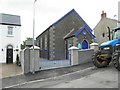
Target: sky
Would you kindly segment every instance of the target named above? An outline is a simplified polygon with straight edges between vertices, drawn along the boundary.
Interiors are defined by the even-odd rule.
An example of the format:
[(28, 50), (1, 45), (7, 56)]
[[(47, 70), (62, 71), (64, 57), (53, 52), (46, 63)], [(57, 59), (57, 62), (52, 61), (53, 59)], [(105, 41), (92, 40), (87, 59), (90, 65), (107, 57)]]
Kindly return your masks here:
[[(51, 25), (63, 16), (70, 11), (70, 10), (75, 9), (76, 11), (90, 27), (93, 29), (97, 24), (100, 20), (101, 19), (101, 15), (102, 11), (106, 12), (108, 18), (116, 19), (118, 16), (118, 4), (119, 0), (37, 0), (35, 4), (35, 38), (45, 30)], [(33, 8), (34, 0), (0, 0), (0, 13), (4, 13), (8, 14), (19, 15), (21, 18), (21, 43), (28, 37), (33, 37)]]

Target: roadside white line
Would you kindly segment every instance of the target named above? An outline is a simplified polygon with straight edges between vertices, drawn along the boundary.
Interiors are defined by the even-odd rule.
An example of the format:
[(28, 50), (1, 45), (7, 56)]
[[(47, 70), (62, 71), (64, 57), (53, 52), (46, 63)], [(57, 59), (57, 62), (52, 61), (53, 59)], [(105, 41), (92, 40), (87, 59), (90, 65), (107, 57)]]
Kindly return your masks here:
[(60, 77), (67, 76), (71, 74), (75, 74), (84, 72), (94, 69), (96, 67), (93, 67), (95, 66), (91, 67), (81, 70), (69, 73), (58, 76), (48, 78), (44, 79), (37, 80), (31, 81), (26, 82), (14, 85), (6, 87), (3, 88), (10, 88), (19, 86), (27, 84), (40, 82), (50, 80), (51, 79), (55, 79)]

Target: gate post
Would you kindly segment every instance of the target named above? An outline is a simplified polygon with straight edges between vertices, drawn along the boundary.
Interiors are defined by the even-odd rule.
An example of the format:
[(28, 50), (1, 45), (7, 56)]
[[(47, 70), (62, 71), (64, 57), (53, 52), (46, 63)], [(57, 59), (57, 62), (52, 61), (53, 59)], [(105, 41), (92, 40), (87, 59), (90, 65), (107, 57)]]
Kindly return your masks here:
[(70, 60), (71, 63), (69, 64), (73, 65), (77, 65), (79, 63), (78, 60), (78, 51), (79, 49), (77, 47), (73, 46), (69, 48), (69, 52)]
[(97, 51), (99, 47), (98, 43), (91, 43), (90, 45), (90, 49), (93, 49), (95, 53)]
[[(30, 48), (30, 72), (37, 71), (39, 71), (39, 65), (40, 61), (39, 63), (40, 59), (39, 54), (40, 48), (36, 46), (34, 46), (34, 54), (33, 51), (33, 47)], [(34, 62), (32, 58), (33, 58), (33, 57), (33, 53), (35, 58), (34, 57)]]
[(39, 65), (40, 61), (39, 52), (40, 48), (36, 46), (34, 46), (35, 51), (34, 49), (35, 58), (33, 62), (32, 56), (33, 58), (33, 52), (32, 48), (34, 47), (29, 48), (25, 48), (22, 52), (21, 50), (20, 57), (22, 67), (23, 73), (26, 74), (33, 71), (34, 70), (35, 71), (39, 71), (39, 67), (41, 67)]
[(20, 52), (20, 58), (22, 69), (24, 74), (26, 74), (30, 72), (30, 67), (29, 69), (30, 65), (29, 66), (30, 61), (29, 58), (30, 60), (29, 49), (30, 48), (26, 48)]

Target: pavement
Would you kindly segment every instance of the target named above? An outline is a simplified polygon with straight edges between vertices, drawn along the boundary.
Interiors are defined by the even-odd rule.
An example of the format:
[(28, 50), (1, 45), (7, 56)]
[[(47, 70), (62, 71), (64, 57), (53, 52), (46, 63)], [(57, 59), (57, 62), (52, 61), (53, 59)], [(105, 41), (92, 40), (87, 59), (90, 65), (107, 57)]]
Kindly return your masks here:
[(2, 88), (5, 88), (14, 86), (22, 84), (33, 81), (38, 80), (42, 80), (47, 79), (53, 77), (59, 76), (70, 73), (75, 72), (81, 70), (83, 70), (87, 68), (95, 66), (91, 63), (87, 63), (87, 64), (78, 65), (67, 67), (53, 69), (47, 70), (43, 70), (36, 72), (34, 73), (36, 74), (32, 74), (30, 73), (26, 74), (22, 75), (24, 74), (14, 76), (12, 77), (13, 76), (10, 77), (2, 78)]
[(22, 67), (17, 66), (15, 63), (11, 64), (7, 64), (3, 63), (1, 64), (0, 65), (0, 78), (4, 78), (11, 77), (18, 75), (23, 74), (22, 69)]

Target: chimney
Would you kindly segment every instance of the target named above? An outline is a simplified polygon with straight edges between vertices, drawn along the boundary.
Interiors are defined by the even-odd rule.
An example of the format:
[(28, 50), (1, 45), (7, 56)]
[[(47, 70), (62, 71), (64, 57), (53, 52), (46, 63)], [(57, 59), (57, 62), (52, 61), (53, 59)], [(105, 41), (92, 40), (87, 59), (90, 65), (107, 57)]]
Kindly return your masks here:
[(103, 18), (106, 18), (107, 14), (103, 11), (102, 10), (101, 19)]

